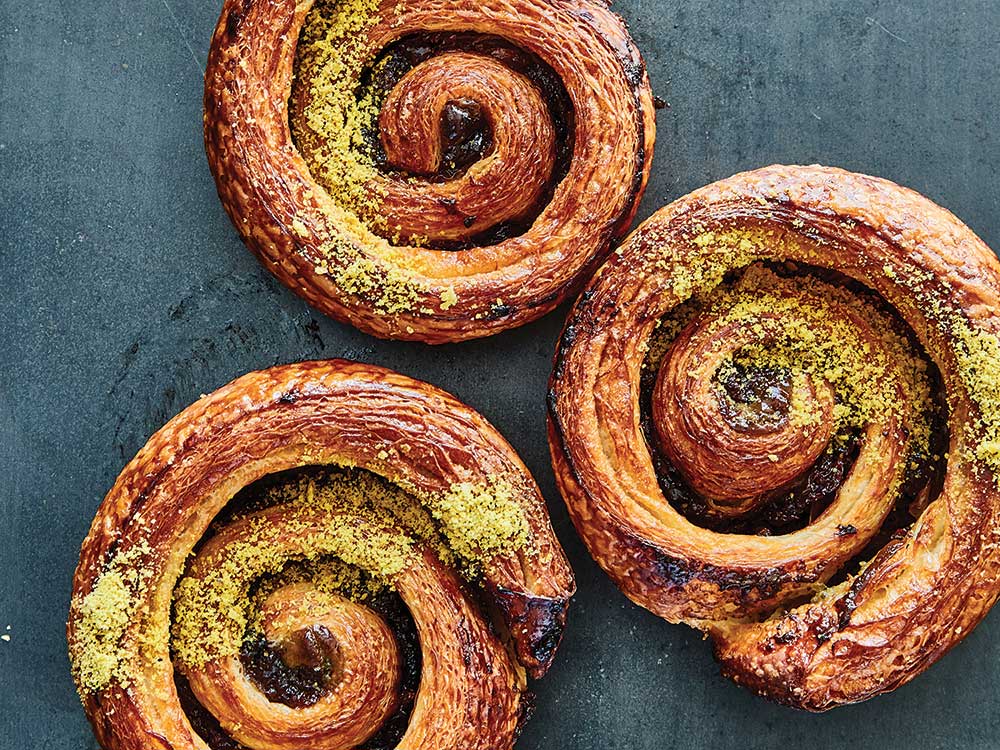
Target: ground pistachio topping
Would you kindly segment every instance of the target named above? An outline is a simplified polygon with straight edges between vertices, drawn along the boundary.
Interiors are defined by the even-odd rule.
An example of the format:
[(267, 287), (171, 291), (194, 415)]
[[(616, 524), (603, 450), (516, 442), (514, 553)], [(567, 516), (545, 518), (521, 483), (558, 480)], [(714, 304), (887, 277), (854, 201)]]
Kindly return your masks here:
[[(297, 50), (295, 80), (290, 105), (291, 133), (314, 178), (333, 201), (322, 209), (329, 237), (317, 249), (311, 261), (317, 274), (329, 277), (344, 293), (367, 299), (380, 314), (421, 313), (434, 314), (430, 285), (418, 276), (413, 254), (398, 245), (398, 237), (391, 238), (383, 205), (384, 193), (370, 135), (377, 132), (379, 112), (386, 92), (370, 85), (359, 95), (359, 80), (366, 66), (372, 64), (365, 34), (376, 23), (379, 6), (377, 0), (348, 0), (344, 2), (318, 2), (312, 7), (305, 21)], [(457, 304), (457, 294), (450, 286), (438, 294), (438, 307), (443, 311)], [(292, 219), (292, 232), (303, 237), (310, 233), (303, 216)], [(373, 63), (373, 77), (386, 62)]]
[(488, 561), (489, 557), (507, 549), (522, 549), (528, 544), (529, 532), (523, 509), (515, 498), (515, 487), (505, 480), (496, 480), (486, 485), (479, 485), (469, 482), (452, 484), (449, 491), (437, 497), (431, 506), (432, 512), (441, 525), (448, 542), (457, 555), (474, 569)]
[[(218, 659), (237, 655), (247, 634), (256, 626), (261, 604), (269, 593), (288, 583), (308, 581), (321, 590), (362, 602), (389, 587), (423, 546), (432, 549), (444, 565), (457, 567), (467, 578), (474, 578), (491, 558), (502, 550), (522, 550), (529, 540), (528, 524), (510, 483), (496, 480), (485, 486), (458, 482), (447, 491), (419, 499), (387, 480), (364, 470), (330, 468), (275, 484), (265, 491), (264, 508), (233, 520), (243, 528), (209, 564), (188, 572), (175, 587), (172, 646), (176, 661), (194, 669)], [(271, 527), (270, 509), (281, 506), (280, 532)], [(296, 554), (291, 557), (279, 539), (295, 539)], [(318, 532), (315, 520), (318, 512), (332, 521)]]
[(329, 2), (324, 0), (312, 6), (304, 23), (296, 54), (296, 72), (295, 87), (306, 87), (303, 97), (293, 95), (290, 101), (290, 119), (293, 137), (307, 159), (312, 174), (337, 203), (368, 219), (383, 220), (379, 215), (380, 198), (368, 187), (377, 173), (374, 156), (364, 134), (377, 126), (380, 104), (373, 90), (358, 98), (357, 89), (361, 72), (370, 61), (365, 35), (377, 22), (379, 0), (346, 0), (342, 2)]
[(973, 426), (980, 436), (975, 448), (975, 458), (987, 465), (994, 475), (996, 483), (1000, 484), (1000, 336), (980, 328), (974, 328), (962, 318), (956, 316), (952, 331), (957, 343), (959, 375), (972, 400), (978, 406), (979, 414), (972, 416)]
[(114, 682), (124, 688), (130, 684), (131, 674), (127, 652), (123, 643), (129, 624), (139, 615), (138, 604), (149, 582), (150, 572), (142, 563), (151, 551), (147, 543), (141, 542), (113, 556), (88, 593), (76, 602), (77, 614), (73, 640), (70, 649), (74, 677), (82, 695), (90, 694), (105, 689)]

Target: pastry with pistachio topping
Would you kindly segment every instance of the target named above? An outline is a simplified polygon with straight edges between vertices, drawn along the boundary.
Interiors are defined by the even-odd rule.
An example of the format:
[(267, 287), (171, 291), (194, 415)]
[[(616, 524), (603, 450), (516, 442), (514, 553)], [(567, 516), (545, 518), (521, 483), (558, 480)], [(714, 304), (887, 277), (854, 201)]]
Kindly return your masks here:
[(630, 598), (671, 622), (684, 622), (711, 635), (724, 673), (762, 695), (796, 707), (819, 711), (884, 693), (915, 677), (975, 627), (1000, 595), (1000, 264), (989, 248), (951, 214), (916, 193), (880, 179), (829, 168), (775, 166), (721, 180), (666, 206), (637, 228), (597, 274), (568, 319), (551, 378), (549, 435), (553, 463), (573, 520), (593, 555)]
[(654, 144), (654, 105), (644, 64), (621, 19), (599, 0), (531, 0), (433, 3), (426, 0), (366, 0), (248, 3), (226, 0), (207, 61), (205, 95), (205, 142), (221, 200), (246, 244), (280, 280), (321, 311), (380, 337), (440, 343), (482, 337), (535, 320), (575, 292), (630, 224), (648, 179)]
[(98, 739), (107, 750), (147, 749), (151, 734), (173, 748), (344, 748), (423, 747), (494, 750), (512, 747), (526, 714), (526, 678), (544, 675), (559, 644), (575, 581), (551, 528), (538, 487), (509, 444), (476, 412), (434, 387), (374, 366), (330, 360), (283, 366), (245, 376), (191, 405), (154, 435), (121, 474), (99, 510), (84, 545), (75, 579), (67, 634), (74, 678)]

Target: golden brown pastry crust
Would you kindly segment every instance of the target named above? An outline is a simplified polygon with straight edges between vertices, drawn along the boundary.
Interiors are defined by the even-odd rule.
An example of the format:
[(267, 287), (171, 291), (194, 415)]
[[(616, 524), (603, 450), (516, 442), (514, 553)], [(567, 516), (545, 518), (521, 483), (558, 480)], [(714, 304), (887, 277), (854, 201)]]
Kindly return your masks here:
[[(288, 106), (297, 39), (312, 2), (226, 0), (214, 37), (206, 69), (205, 136), (207, 153), (222, 202), (246, 244), (283, 283), (323, 312), (377, 336), (441, 343), (484, 336), (528, 322), (546, 313), (571, 293), (605, 255), (612, 240), (627, 229), (646, 184), (654, 143), (653, 103), (644, 64), (620, 20), (601, 2), (534, 0), (380, 2), (374, 23), (359, 41), (366, 63), (392, 42), (409, 33), (462, 32), (495, 36), (537, 55), (557, 73), (573, 105), (574, 147), (569, 171), (527, 232), (491, 245), (448, 252), (420, 246), (394, 246), (373, 234), (316, 182), (290, 135)], [(490, 60), (452, 53), (446, 66), (431, 61), (413, 70), (408, 94), (433, 101), (432, 113), (437, 116), (449, 90), (480, 99), (487, 110), (518, 105), (503, 114), (496, 147), (510, 164), (489, 155), (481, 162), (503, 176), (499, 185), (491, 178), (461, 179), (424, 187), (435, 197), (481, 205), (496, 220), (505, 208), (492, 205), (499, 194), (516, 209), (530, 203), (530, 196), (511, 197), (533, 179), (534, 159), (515, 165), (526, 149), (538, 149), (537, 161), (546, 162), (548, 124), (537, 120), (549, 114), (516, 93), (527, 79), (503, 72)], [(403, 101), (398, 112), (382, 112), (383, 139), (405, 167), (434, 164), (436, 124)], [(434, 232), (455, 219), (441, 204), (407, 197), (407, 182), (388, 180), (393, 218), (408, 209)], [(470, 232), (485, 220), (471, 215)], [(405, 295), (387, 287), (405, 285)], [(358, 283), (358, 269), (364, 269), (364, 283)]]
[[(429, 549), (419, 554), (397, 576), (394, 584), (414, 615), (424, 652), (422, 684), (402, 747), (419, 747), (423, 737), (437, 735), (440, 747), (510, 747), (514, 741), (524, 680), (521, 665), (537, 677), (546, 671), (558, 646), (575, 582), (550, 525), (543, 499), (526, 468), (504, 438), (476, 412), (435, 387), (374, 366), (333, 360), (281, 366), (243, 376), (187, 408), (156, 433), (122, 472), (100, 508), (80, 553), (68, 626), (69, 649), (86, 711), (101, 744), (108, 748), (203, 748), (178, 701), (169, 636), (174, 589), (191, 553), (219, 511), (238, 490), (265, 475), (302, 465), (327, 464), (344, 465), (375, 472), (427, 502), (456, 486), (485, 486), (505, 481), (528, 526), (524, 548), (501, 551), (482, 561), (482, 591), (510, 632), (514, 658), (456, 576)], [(271, 545), (287, 547), (289, 558), (312, 533), (350, 523), (365, 535), (365, 521), (315, 510), (300, 519), (295, 535), (281, 531), (281, 508), (262, 511), (268, 518), (251, 521), (260, 534), (274, 534)], [(304, 617), (290, 602), (268, 602), (275, 611), (272, 625), (280, 631), (282, 618)], [(214, 700), (232, 703), (247, 685), (221, 681)], [(369, 669), (392, 663), (392, 655), (369, 654)], [(210, 681), (225, 667), (220, 664), (188, 677)], [(332, 631), (343, 616), (362, 622), (354, 611), (330, 614)], [(225, 543), (223, 531), (205, 549)], [(361, 699), (375, 688), (361, 687)], [(369, 637), (384, 640), (374, 628)]]
[[(724, 674), (764, 696), (804, 709), (823, 710), (886, 692), (918, 675), (981, 621), (998, 596), (1000, 520), (995, 439), (1000, 418), (1000, 265), (991, 250), (952, 214), (914, 192), (887, 181), (830, 168), (773, 166), (733, 177), (702, 188), (664, 208), (635, 230), (582, 294), (565, 328), (550, 385), (550, 447), (558, 481), (575, 523), (594, 557), (631, 599), (672, 622), (684, 621), (711, 634)], [(950, 444), (943, 488), (905, 535), (888, 543), (860, 574), (811, 598), (809, 594), (855, 551), (843, 552), (864, 531), (841, 520), (848, 512), (876, 528), (886, 513), (879, 501), (906, 435), (898, 426), (868, 431), (861, 442), (882, 441), (881, 460), (858, 460), (833, 506), (802, 531), (773, 537), (717, 533), (690, 523), (664, 499), (640, 425), (639, 376), (648, 342), (662, 316), (687, 298), (717, 285), (725, 273), (761, 261), (790, 261), (838, 271), (878, 292), (910, 326), (942, 373), (949, 411)], [(702, 405), (690, 393), (658, 418), (681, 418)], [(688, 472), (710, 476), (719, 457), (694, 455)], [(749, 460), (744, 471), (766, 484), (767, 467)]]

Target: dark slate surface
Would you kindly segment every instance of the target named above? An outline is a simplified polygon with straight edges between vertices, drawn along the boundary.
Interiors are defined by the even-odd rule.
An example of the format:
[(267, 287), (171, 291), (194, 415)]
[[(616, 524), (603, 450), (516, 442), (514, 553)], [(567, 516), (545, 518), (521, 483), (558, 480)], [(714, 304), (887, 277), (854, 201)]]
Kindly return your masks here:
[[(992, 748), (1000, 745), (1000, 620), (996, 613), (928, 673), (894, 694), (818, 717), (770, 705), (719, 677), (707, 643), (686, 627), (668, 625), (626, 601), (588, 559), (555, 492), (544, 439), (543, 390), (564, 308), (532, 326), (485, 341), (441, 348), (378, 341), (315, 314), (271, 278), (242, 247), (217, 201), (201, 145), (202, 69), (219, 2), (182, 0), (0, 2), (0, 331), (0, 630), (12, 637), (0, 643), (0, 748), (96, 748), (69, 679), (63, 629), (77, 549), (99, 502), (126, 461), (165, 420), (204, 393), (249, 370), (303, 358), (342, 356), (380, 363), (445, 387), (480, 410), (508, 436), (539, 480), (580, 582), (564, 646), (550, 677), (538, 684), (538, 712), (519, 746), (523, 748), (631, 749), (808, 747), (819, 748)], [(993, 1), (622, 0), (619, 6), (647, 58), (655, 91), (672, 105), (661, 113), (654, 173), (640, 216), (708, 181), (770, 162), (822, 162), (878, 174), (914, 187), (958, 213), (993, 247), (1000, 247), (998, 205), (1000, 153), (1000, 6)]]

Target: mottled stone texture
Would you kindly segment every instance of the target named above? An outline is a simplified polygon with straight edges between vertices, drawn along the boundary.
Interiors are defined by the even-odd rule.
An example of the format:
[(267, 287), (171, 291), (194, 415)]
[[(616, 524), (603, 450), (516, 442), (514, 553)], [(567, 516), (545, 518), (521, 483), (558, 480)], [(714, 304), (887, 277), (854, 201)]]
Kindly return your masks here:
[[(587, 556), (554, 489), (545, 438), (545, 383), (565, 307), (522, 329), (478, 342), (436, 348), (379, 341), (310, 312), (244, 249), (218, 202), (202, 147), (202, 68), (220, 3), (170, 1), (29, 3), (0, 0), (0, 381), (0, 633), (12, 636), (0, 644), (0, 747), (82, 750), (96, 747), (72, 687), (63, 627), (78, 548), (99, 502), (123, 466), (154, 430), (191, 401), (247, 370), (298, 359), (340, 355), (375, 362), (440, 385), (482, 412), (516, 447), (541, 485), (580, 583), (560, 657), (539, 688), (538, 709), (519, 746), (525, 748), (664, 750), (671, 748), (993, 748), (1000, 742), (1000, 616), (996, 613), (924, 676), (890, 695), (815, 718), (766, 703), (720, 678), (709, 649), (692, 630), (667, 624), (627, 602)], [(654, 92), (672, 105), (658, 114), (658, 148), (640, 218), (691, 189), (743, 169), (770, 163), (821, 162), (888, 177), (955, 211), (993, 248), (999, 247), (1000, 79), (996, 74), (1000, 8), (991, 0), (905, 0), (622, 1), (616, 4), (647, 60)]]

